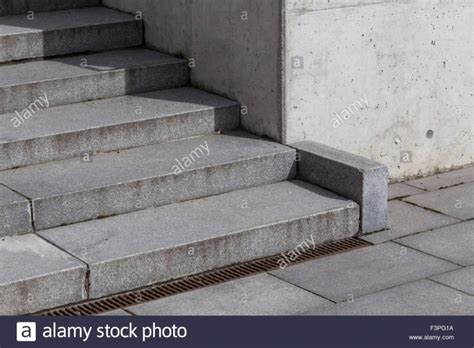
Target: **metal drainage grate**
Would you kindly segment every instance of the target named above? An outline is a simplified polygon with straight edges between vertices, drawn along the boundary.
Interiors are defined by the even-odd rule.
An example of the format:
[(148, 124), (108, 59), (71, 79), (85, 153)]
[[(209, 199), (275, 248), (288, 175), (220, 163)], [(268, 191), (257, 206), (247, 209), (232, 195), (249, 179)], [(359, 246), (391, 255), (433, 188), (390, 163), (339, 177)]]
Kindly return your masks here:
[[(275, 256), (241, 264), (235, 265), (193, 276), (187, 277), (173, 281), (154, 285), (141, 289), (125, 293), (85, 302), (65, 307), (55, 309), (39, 314), (45, 316), (74, 316), (95, 315), (143, 303), (225, 282), (280, 268), (278, 262), (281, 258), (281, 254)], [(355, 238), (350, 238), (343, 240), (324, 244), (300, 253), (294, 263), (299, 263), (372, 245), (365, 241)]]

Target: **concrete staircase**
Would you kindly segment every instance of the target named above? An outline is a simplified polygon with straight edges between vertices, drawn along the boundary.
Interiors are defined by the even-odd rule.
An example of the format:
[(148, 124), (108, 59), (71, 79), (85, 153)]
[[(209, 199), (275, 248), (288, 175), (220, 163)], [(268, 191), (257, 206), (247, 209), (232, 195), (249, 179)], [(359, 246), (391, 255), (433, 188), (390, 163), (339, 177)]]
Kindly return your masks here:
[[(291, 250), (310, 237), (317, 244), (352, 236), (358, 232), (360, 207), (355, 203), (297, 179), (296, 150), (252, 135), (239, 130), (240, 107), (238, 103), (191, 87), (187, 62), (143, 47), (141, 22), (130, 15), (97, 6), (97, 0), (0, 0), (0, 169), (0, 315), (29, 313), (91, 298), (96, 298)], [(34, 10), (34, 20), (28, 20), (26, 13)]]

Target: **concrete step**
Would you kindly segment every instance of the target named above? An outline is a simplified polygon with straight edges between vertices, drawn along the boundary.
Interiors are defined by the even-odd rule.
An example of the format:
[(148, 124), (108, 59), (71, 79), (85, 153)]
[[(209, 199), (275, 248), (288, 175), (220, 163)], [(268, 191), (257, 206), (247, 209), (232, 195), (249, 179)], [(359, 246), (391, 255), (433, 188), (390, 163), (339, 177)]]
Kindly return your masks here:
[(20, 236), (13, 236), (0, 238), (0, 283), (0, 315), (14, 315), (30, 313), (67, 304), (73, 302), (77, 302), (87, 298), (86, 284), (87, 266), (80, 261), (55, 247), (37, 235), (31, 233)]
[(77, 8), (100, 5), (100, 0), (0, 0), (0, 16), (6, 16), (20, 14), (26, 14), (30, 11), (35, 12), (44, 12)]
[(0, 65), (0, 113), (17, 112), (21, 115), (32, 115), (40, 109), (73, 103), (114, 97), (176, 87), (182, 87), (188, 83), (188, 66), (186, 60), (172, 57), (144, 48), (123, 49), (91, 54), (77, 55), (69, 57)]
[(0, 63), (9, 61), (93, 51), (100, 51), (119, 48), (138, 46), (142, 44), (142, 21), (136, 20), (134, 16), (102, 7), (92, 7), (80, 9), (40, 13), (36, 14), (32, 20), (23, 15), (0, 17)]
[(21, 196), (8, 188), (0, 184), (0, 238), (5, 237), (3, 236), (32, 232), (32, 226), (29, 202), (26, 198)]
[(61, 227), (40, 232), (42, 237), (88, 264), (89, 270), (89, 296), (93, 298), (124, 291), (233, 264), (244, 262), (293, 250), (299, 251), (326, 242), (354, 236), (358, 229), (358, 205), (315, 186), (299, 181), (292, 181), (250, 188), (205, 198), (93, 221)]
[(55, 107), (39, 111), (17, 128), (12, 121), (18, 116), (14, 113), (0, 115), (0, 170), (26, 166), (50, 161), (76, 157), (85, 152), (104, 152), (146, 145), (213, 133), (217, 130), (232, 130), (239, 126), (239, 103), (191, 88), (184, 88), (156, 91), (147, 93)]
[(295, 176), (295, 150), (279, 144), (254, 137), (244, 133), (232, 132), (227, 135), (214, 135), (192, 138), (109, 153), (82, 157), (0, 172), (0, 183), (22, 194), (31, 200), (35, 226), (37, 230), (124, 213), (132, 211), (184, 201), (250, 187), (286, 180)]

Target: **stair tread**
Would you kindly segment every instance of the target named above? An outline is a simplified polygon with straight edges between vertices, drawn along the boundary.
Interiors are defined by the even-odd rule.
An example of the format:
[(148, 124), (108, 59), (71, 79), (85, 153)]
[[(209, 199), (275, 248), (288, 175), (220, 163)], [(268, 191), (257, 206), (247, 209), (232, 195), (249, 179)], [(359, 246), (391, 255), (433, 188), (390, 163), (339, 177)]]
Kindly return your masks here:
[[(234, 106), (239, 104), (228, 99), (189, 87), (165, 90), (100, 100), (53, 107), (39, 110), (30, 118), (19, 126), (15, 127), (12, 121), (18, 114), (12, 113), (0, 115), (0, 144), (15, 142), (67, 133), (74, 133), (84, 130), (129, 123), (165, 117), (174, 116), (184, 113)], [(141, 112), (137, 114), (137, 106), (141, 106)]]
[(205, 198), (73, 225), (60, 227), (40, 232), (41, 236), (88, 264), (89, 270), (89, 292), (91, 299), (181, 277), (204, 272), (209, 270), (283, 253), (295, 248), (309, 248), (315, 245), (354, 236), (358, 229), (358, 205), (315, 186), (299, 181), (287, 181), (263, 186), (259, 186)]
[[(4, 65), (0, 65), (0, 88), (10, 86), (37, 83), (41, 81), (48, 81), (58, 79), (65, 79), (80, 76), (97, 75), (103, 72), (113, 71), (138, 67), (186, 63), (186, 60), (177, 58), (148, 49), (144, 48), (133, 48), (129, 49), (119, 49), (98, 53), (75, 55), (69, 57), (65, 57), (12, 64)], [(86, 67), (81, 66), (85, 58), (88, 62)]]
[(58, 11), (44, 12), (35, 14), (34, 20), (28, 20), (27, 15), (20, 15), (0, 17), (0, 37), (8, 35), (15, 35), (36, 32), (41, 32), (92, 26), (99, 25), (135, 21), (136, 19), (132, 15), (110, 9), (103, 7), (89, 7), (85, 8)]
[[(313, 215), (347, 207), (351, 201), (335, 195), (323, 189), (304, 182), (295, 180), (240, 190), (215, 196), (184, 202), (87, 222), (41, 231), (41, 235), (89, 264), (151, 251), (189, 244), (266, 225), (279, 223), (304, 216)], [(89, 251), (85, 256), (79, 253), (83, 246)], [(242, 208), (243, 201), (248, 201), (248, 208)]]
[(227, 135), (214, 135), (197, 137), (141, 147), (122, 151), (95, 155), (91, 163), (83, 163), (77, 158), (53, 162), (0, 172), (0, 182), (32, 199), (48, 197), (70, 193), (91, 190), (96, 188), (112, 186), (119, 183), (130, 182), (148, 178), (168, 175), (173, 175), (173, 166), (177, 164), (176, 159), (182, 159), (198, 147), (207, 143), (210, 150), (210, 156), (203, 155), (184, 172), (216, 165), (280, 153), (293, 153), (294, 149), (240, 132), (231, 132)]
[(13, 191), (12, 191), (6, 187), (0, 184), (0, 206), (4, 205), (8, 205), (18, 203), (23, 203), (28, 200)]
[(70, 269), (85, 268), (85, 264), (68, 254), (55, 247), (41, 238), (34, 234), (30, 233), (25, 235), (0, 238), (0, 264), (5, 265), (15, 265), (15, 267), (11, 267), (8, 272), (0, 272), (0, 285), (6, 284), (47, 274), (57, 272), (62, 272)]

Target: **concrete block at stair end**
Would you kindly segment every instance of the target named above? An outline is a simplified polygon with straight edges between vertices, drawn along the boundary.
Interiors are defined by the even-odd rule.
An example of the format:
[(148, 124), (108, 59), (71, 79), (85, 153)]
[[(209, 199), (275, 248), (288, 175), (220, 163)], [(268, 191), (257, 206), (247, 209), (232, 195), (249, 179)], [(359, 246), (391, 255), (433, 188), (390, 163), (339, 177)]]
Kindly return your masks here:
[(0, 184), (0, 237), (11, 235), (28, 233), (32, 232), (31, 211), (29, 202), (27, 199), (12, 191), (6, 187)]
[(2, 0), (0, 3), (0, 16), (5, 16), (21, 14), (25, 14), (30, 11), (37, 12), (44, 12), (78, 8), (94, 6), (99, 6), (101, 1), (99, 0), (49, 0), (45, 1), (29, 0)]
[(0, 39), (2, 43), (0, 54), (0, 62), (6, 62), (18, 60), (46, 57), (84, 52), (90, 52), (138, 46), (142, 44), (142, 31), (143, 23), (131, 15), (99, 7), (74, 10), (37, 13), (33, 22), (23, 15), (4, 17), (0, 23)]
[(320, 244), (353, 236), (357, 233), (359, 212), (357, 205), (318, 187), (299, 181), (293, 181), (255, 187), (200, 199), (88, 222), (41, 231), (41, 235), (88, 264), (90, 271), (90, 297), (98, 297), (198, 273), (234, 264), (274, 255), (301, 247), (304, 241), (307, 248)]
[(369, 233), (385, 229), (387, 225), (388, 176), (388, 168), (380, 163), (321, 144), (310, 141), (289, 144), (299, 152), (298, 165), (298, 174), (301, 179), (322, 187), (353, 200), (359, 204), (361, 211), (361, 233)]
[(84, 263), (62, 251), (35, 234), (30, 234), (0, 238), (0, 262), (2, 266), (0, 274), (0, 292), (1, 296), (0, 307), (0, 315), (14, 315), (27, 314), (83, 300), (87, 298), (86, 285), (86, 274), (87, 268)]

